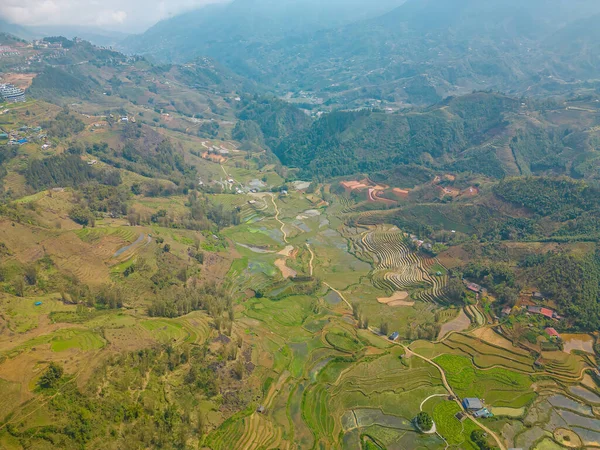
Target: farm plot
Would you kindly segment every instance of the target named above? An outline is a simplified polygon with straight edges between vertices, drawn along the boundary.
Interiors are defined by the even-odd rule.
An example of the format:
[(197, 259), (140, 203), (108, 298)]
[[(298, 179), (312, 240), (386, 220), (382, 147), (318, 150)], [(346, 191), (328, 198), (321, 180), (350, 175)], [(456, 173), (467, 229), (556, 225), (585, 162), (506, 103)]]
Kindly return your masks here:
[(527, 405), (533, 401), (536, 395), (531, 388), (533, 381), (530, 376), (501, 368), (495, 368), (487, 370), (481, 370), (474, 368), (471, 362), (467, 357), (452, 355), (441, 355), (434, 360), (445, 370), (449, 382), (453, 389), (461, 398), (474, 397), (485, 399), (486, 403), (492, 406), (500, 406), (516, 408), (520, 408)]
[(281, 429), (274, 427), (273, 423), (260, 413), (255, 413), (241, 420), (229, 422), (216, 433), (212, 435), (209, 440), (210, 448), (217, 450), (227, 450), (236, 448), (252, 450), (265, 449), (276, 449), (280, 448), (283, 433)]
[(384, 290), (394, 292), (411, 291), (414, 299), (426, 302), (433, 302), (444, 298), (443, 290), (447, 282), (447, 276), (443, 272), (441, 276), (432, 275), (432, 267), (441, 265), (435, 258), (426, 258), (411, 250), (405, 242), (405, 236), (401, 231), (394, 227), (392, 228), (379, 228), (374, 231), (364, 233), (356, 243), (361, 252), (374, 261), (375, 268), (371, 274), (373, 284), (377, 287)]
[[(433, 367), (416, 358), (404, 361), (401, 357), (403, 351), (399, 348), (394, 348), (382, 355), (363, 357), (354, 363), (346, 357), (331, 358), (314, 379), (316, 382), (306, 388), (302, 405), (303, 417), (305, 422), (312, 431), (317, 441), (326, 446), (337, 448), (336, 439), (341, 435), (344, 443), (356, 442), (355, 436), (372, 431), (371, 427), (382, 427), (390, 432), (390, 448), (404, 448), (391, 444), (405, 438), (411, 440), (417, 436), (410, 422), (419, 409), (421, 402), (432, 393), (443, 393), (439, 372)], [(440, 442), (435, 441), (432, 448), (439, 448)]]
[(533, 358), (525, 351), (519, 348), (502, 348), (464, 334), (456, 333), (450, 336), (444, 341), (444, 345), (455, 351), (455, 353), (469, 355), (472, 359), (475, 366), (482, 369), (486, 369), (494, 367), (503, 367), (509, 369), (513, 369), (522, 372), (533, 373)]

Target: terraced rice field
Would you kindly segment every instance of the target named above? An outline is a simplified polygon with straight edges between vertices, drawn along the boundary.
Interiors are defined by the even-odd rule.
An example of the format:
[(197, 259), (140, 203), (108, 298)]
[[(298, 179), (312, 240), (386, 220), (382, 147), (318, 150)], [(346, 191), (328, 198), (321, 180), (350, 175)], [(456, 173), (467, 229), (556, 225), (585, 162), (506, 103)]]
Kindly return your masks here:
[(218, 433), (211, 436), (209, 443), (212, 449), (217, 450), (243, 449), (256, 450), (280, 449), (286, 447), (281, 447), (282, 435), (282, 430), (274, 427), (272, 422), (260, 413), (256, 412), (251, 415), (240, 420), (233, 422), (223, 427)]
[(500, 367), (517, 370), (520, 372), (530, 373), (534, 373), (533, 364), (534, 360), (527, 352), (517, 347), (507, 348), (502, 348), (483, 341), (465, 334), (455, 333), (448, 337), (444, 342), (444, 346), (450, 348), (455, 354), (469, 355), (472, 359), (476, 367), (483, 369), (489, 369), (495, 367)]
[(68, 330), (52, 340), (51, 347), (52, 351), (59, 352), (66, 351), (72, 349), (79, 349), (83, 351), (92, 350), (97, 350), (105, 346), (105, 341), (98, 335), (90, 331), (84, 330)]
[(486, 404), (493, 406), (519, 408), (526, 406), (534, 400), (536, 395), (531, 388), (533, 381), (530, 376), (501, 368), (495, 368), (487, 370), (475, 369), (468, 357), (450, 355), (441, 355), (434, 360), (445, 370), (448, 380), (454, 391), (460, 398), (473, 397), (485, 399)]
[(437, 276), (430, 274), (433, 266), (441, 264), (434, 258), (427, 258), (409, 249), (404, 240), (404, 234), (395, 227), (386, 230), (381, 228), (363, 234), (358, 243), (363, 252), (372, 256), (375, 268), (371, 274), (373, 284), (380, 289), (393, 292), (400, 291), (411, 291), (413, 299), (428, 302), (443, 300), (444, 296), (444, 288), (448, 281), (447, 275)]
[(85, 228), (75, 231), (76, 234), (82, 241), (90, 243), (96, 242), (106, 236), (115, 236), (120, 238), (125, 242), (132, 243), (139, 237), (140, 233), (136, 228), (130, 227), (100, 227), (96, 228)]

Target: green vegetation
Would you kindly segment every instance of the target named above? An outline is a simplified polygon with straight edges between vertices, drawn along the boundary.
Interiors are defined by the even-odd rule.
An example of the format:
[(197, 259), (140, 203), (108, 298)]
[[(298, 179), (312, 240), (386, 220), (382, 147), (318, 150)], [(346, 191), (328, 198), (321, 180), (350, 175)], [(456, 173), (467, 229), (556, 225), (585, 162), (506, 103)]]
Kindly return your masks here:
[(55, 388), (58, 384), (63, 375), (64, 371), (62, 367), (56, 363), (52, 362), (45, 371), (40, 378), (38, 382), (39, 386), (45, 389)]
[[(470, 360), (464, 356), (442, 355), (435, 360), (446, 372), (450, 384), (456, 393), (462, 398), (473, 397), (484, 398), (488, 404), (498, 406), (505, 406), (517, 408), (527, 405), (533, 401), (536, 395), (531, 390), (532, 379), (527, 375), (500, 368), (494, 368), (487, 370), (481, 370), (474, 368)], [(510, 394), (506, 395), (508, 390)]]
[[(449, 100), (449, 104), (418, 114), (397, 114), (391, 115), (373, 111), (349, 112), (337, 112), (329, 114), (316, 121), (310, 129), (298, 133), (283, 142), (275, 151), (284, 163), (303, 169), (302, 175), (323, 177), (340, 176), (387, 169), (390, 165), (409, 164), (420, 159), (426, 151), (433, 158), (451, 157), (477, 143), (481, 136), (501, 124), (502, 113), (513, 110), (516, 106), (516, 101), (498, 95), (476, 94), (467, 99)], [(442, 113), (441, 108), (448, 111), (448, 107), (457, 114), (453, 115)]]
[[(598, 429), (591, 410), (600, 403), (584, 375), (595, 367), (596, 344), (588, 333), (600, 328), (597, 181), (597, 95), (592, 81), (567, 97), (543, 99), (544, 89), (563, 90), (577, 81), (560, 80), (550, 61), (534, 73), (552, 73), (556, 81), (526, 79), (537, 100), (481, 91), (439, 102), (451, 85), (470, 86), (462, 62), (446, 63), (442, 77), (431, 54), (426, 57), (427, 78), (409, 67), (431, 48), (405, 46), (401, 66), (387, 60), (385, 70), (354, 70), (360, 62), (346, 57), (345, 76), (335, 69), (311, 91), (315, 78), (277, 85), (277, 98), (254, 95), (254, 85), (205, 56), (184, 65), (155, 65), (140, 57), (128, 57), (78, 41), (51, 37), (52, 48), (18, 46), (22, 55), (0, 61), (2, 72), (27, 79), (20, 68), (31, 62), (33, 99), (1, 108), (0, 127), (11, 139), (27, 139), (0, 148), (0, 390), (0, 447), (17, 450), (28, 448), (102, 449), (119, 448), (295, 449), (494, 448), (498, 439), (507, 447), (533, 448), (553, 439), (565, 443), (555, 417), (570, 421), (568, 438), (589, 447), (586, 434)], [(481, 55), (495, 49), (474, 44), (467, 61), (482, 83), (498, 76), (502, 58), (481, 66)], [(478, 396), (494, 416), (475, 420), (461, 413), (460, 399)], [(245, 72), (271, 50), (268, 36), (257, 46), (244, 44), (253, 61), (226, 61)], [(415, 21), (403, 22), (393, 13), (390, 20), (410, 33), (421, 14), (402, 8)], [(527, 305), (547, 306), (562, 316), (559, 320), (526, 310)], [(300, 48), (297, 61), (319, 74), (320, 52), (303, 62)], [(247, 32), (240, 27), (236, 39), (213, 43), (224, 52)], [(449, 13), (461, 15), (461, 4), (428, 19), (444, 21)], [(334, 31), (322, 29), (320, 37), (335, 49)], [(473, 281), (488, 289), (477, 294), (466, 288)], [(559, 331), (564, 341), (547, 336), (550, 325)], [(468, 1), (474, 15), (482, 14), (479, 3)], [(513, 21), (502, 27), (512, 41)], [(282, 81), (294, 72), (280, 66)], [(387, 66), (396, 71), (391, 85)], [(435, 53), (451, 50), (445, 43)]]
[(415, 420), (414, 418), (416, 424), (421, 431), (426, 432), (430, 431), (433, 427), (434, 422), (432, 418), (428, 413), (424, 412), (420, 412), (416, 417)]

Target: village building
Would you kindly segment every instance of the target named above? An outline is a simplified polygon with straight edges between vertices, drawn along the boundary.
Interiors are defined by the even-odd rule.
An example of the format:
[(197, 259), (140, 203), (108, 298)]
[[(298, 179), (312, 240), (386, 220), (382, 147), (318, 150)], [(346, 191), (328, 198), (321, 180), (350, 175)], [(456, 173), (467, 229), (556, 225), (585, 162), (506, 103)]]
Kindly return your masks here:
[(542, 315), (546, 317), (551, 319), (558, 320), (561, 318), (556, 312), (548, 308), (537, 306), (529, 306), (528, 305), (527, 310), (530, 314), (535, 314)]
[(390, 341), (394, 341), (398, 340), (399, 336), (399, 333), (397, 332), (392, 333), (389, 337), (389, 339)]
[(475, 293), (481, 293), (483, 289), (482, 288), (481, 286), (475, 283), (467, 283), (467, 289)]
[(560, 339), (561, 337), (557, 330), (551, 327), (549, 327), (545, 329), (546, 334), (551, 337), (554, 338)]
[(480, 399), (476, 398), (467, 398), (463, 399), (463, 405), (466, 410), (473, 411), (478, 411), (484, 408), (483, 404)]
[(25, 102), (26, 100), (24, 91), (18, 88), (11, 84), (0, 84), (0, 98), (5, 101), (10, 103), (14, 103)]
[(476, 418), (489, 418), (493, 416), (493, 415), (487, 408), (483, 408), (479, 410), (474, 412), (473, 415)]

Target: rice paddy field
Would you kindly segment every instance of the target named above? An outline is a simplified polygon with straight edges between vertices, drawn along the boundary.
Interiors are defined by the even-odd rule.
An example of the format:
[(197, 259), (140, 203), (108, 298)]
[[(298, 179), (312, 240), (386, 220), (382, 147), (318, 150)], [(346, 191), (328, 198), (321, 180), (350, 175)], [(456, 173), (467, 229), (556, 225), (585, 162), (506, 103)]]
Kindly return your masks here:
[[(244, 157), (235, 154), (222, 164), (193, 160), (213, 179), (232, 178), (241, 190), (208, 195), (209, 201), (228, 212), (239, 211), (239, 224), (224, 228), (197, 231), (156, 223), (132, 227), (123, 219), (101, 218), (94, 227), (80, 227), (67, 217), (73, 193), (68, 190), (23, 196), (17, 203), (30, 211), (36, 222), (0, 221), (0, 240), (10, 250), (6, 257), (8, 274), (36, 261), (46, 261), (39, 280), (52, 294), (29, 288), (22, 297), (8, 284), (0, 296), (0, 449), (24, 449), (7, 428), (17, 427), (33, 435), (61, 422), (37, 384), (50, 361), (63, 365), (68, 382), (95, 400), (132, 401), (142, 409), (172, 405), (192, 423), (202, 413), (202, 430), (187, 438), (185, 449), (308, 449), (323, 450), (478, 449), (471, 436), (474, 430), (484, 430), (500, 449), (600, 448), (600, 390), (591, 375), (596, 365), (593, 337), (569, 336), (565, 351), (535, 352), (500, 336), (481, 302), (452, 307), (446, 296), (450, 275), (445, 259), (433, 257), (416, 248), (409, 234), (397, 227), (358, 221), (349, 226), (348, 216), (368, 217), (349, 199), (331, 194), (324, 200), (319, 192), (330, 192), (330, 185), (311, 194), (292, 187), (287, 195), (270, 192), (250, 192), (249, 184), (266, 177), (265, 190), (284, 182), (274, 171), (238, 164)], [(232, 320), (225, 326), (204, 310), (152, 318), (149, 307), (157, 292), (170, 292), (177, 300), (186, 286), (212, 281), (231, 297), (231, 309), (219, 311)], [(123, 308), (113, 310), (80, 305), (53, 283), (62, 276), (94, 290), (117, 284), (125, 294)], [(146, 216), (164, 210), (175, 219), (188, 215), (188, 198), (180, 195), (166, 198), (136, 197), (131, 206)], [(211, 395), (197, 389), (199, 375), (190, 370), (189, 354), (209, 354), (222, 382)], [(468, 232), (472, 227), (433, 207), (411, 212)], [(464, 411), (461, 399), (479, 397), (492, 416), (478, 419)], [(164, 369), (133, 364), (152, 351), (169, 360)], [(435, 432), (421, 433), (413, 421), (421, 411), (433, 417)], [(180, 282), (172, 286), (162, 279), (166, 271)], [(81, 448), (109, 448), (94, 440)], [(171, 358), (178, 358), (182, 366), (170, 370)], [(191, 147), (199, 143), (191, 136), (184, 145)]]

